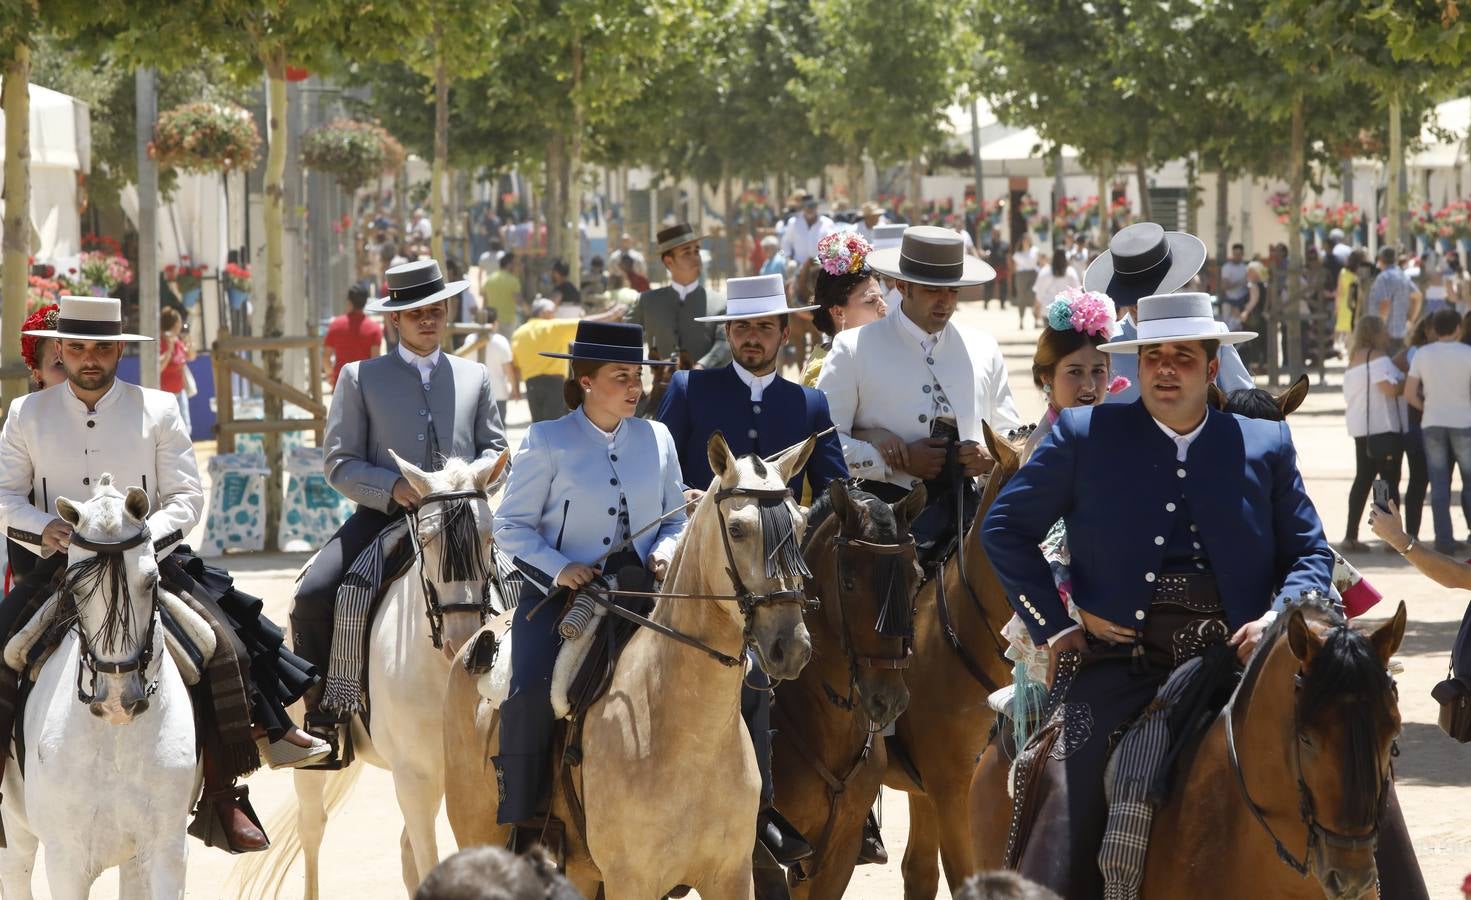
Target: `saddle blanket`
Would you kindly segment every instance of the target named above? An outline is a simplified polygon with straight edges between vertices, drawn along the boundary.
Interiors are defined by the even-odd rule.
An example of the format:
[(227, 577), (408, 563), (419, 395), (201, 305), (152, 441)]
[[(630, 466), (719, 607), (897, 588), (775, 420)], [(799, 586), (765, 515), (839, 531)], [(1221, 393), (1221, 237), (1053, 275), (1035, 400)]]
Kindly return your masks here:
[[(606, 623), (606, 608), (595, 605), (592, 620), (575, 639), (563, 640), (554, 663), (551, 685), (551, 700), (554, 714), (557, 719), (567, 718), (572, 712), (571, 692), (583, 664), (587, 661), (597, 638)], [(476, 684), (478, 693), (496, 710), (508, 698), (512, 679), (511, 654), (512, 631), (507, 621), (507, 627), (498, 640), (493, 663), (488, 671), (478, 676)]]

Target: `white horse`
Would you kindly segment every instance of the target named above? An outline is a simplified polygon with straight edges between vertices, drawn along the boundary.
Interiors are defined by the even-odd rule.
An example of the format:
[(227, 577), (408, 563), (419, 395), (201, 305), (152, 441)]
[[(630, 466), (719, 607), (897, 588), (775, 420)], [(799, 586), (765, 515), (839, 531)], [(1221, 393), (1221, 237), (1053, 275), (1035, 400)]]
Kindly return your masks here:
[[(435, 823), (444, 794), (443, 725), (442, 708), (452, 657), (482, 624), (479, 609), (494, 568), (491, 546), (492, 513), (489, 499), (500, 486), (509, 451), (495, 459), (449, 460), (441, 471), (426, 472), (394, 455), (404, 478), (425, 498), (416, 516), (418, 557), (405, 575), (389, 588), (373, 616), (368, 637), (367, 686), (371, 738), (359, 717), (353, 719), (354, 758), (391, 771), (405, 825), (401, 837), (402, 876), (409, 895), (439, 860)], [(319, 856), (328, 814), (345, 800), (362, 767), (356, 764), (336, 772), (298, 769), (293, 773), (298, 804), (297, 816), (276, 816), (271, 823), (272, 849), (243, 858), (233, 876), (238, 896), (263, 897), (277, 894), (298, 851), (305, 855), (305, 898), (319, 898)], [(442, 561), (451, 541), (438, 539), (442, 533), (455, 534), (454, 517), (473, 513), (481, 571), (478, 579), (443, 581)], [(424, 588), (429, 584), (442, 614), (442, 646), (436, 649)], [(462, 555), (471, 548), (455, 548)]]
[(4, 798), (0, 808), (9, 847), (0, 852), (0, 885), (7, 900), (32, 898), (31, 879), (38, 842), (46, 845), (46, 873), (55, 900), (86, 900), (94, 881), (106, 869), (119, 865), (122, 900), (182, 897), (185, 883), (187, 819), (196, 784), (196, 735), (190, 699), (159, 628), (158, 571), (147, 523), (148, 494), (136, 486), (121, 495), (103, 474), (90, 500), (79, 505), (63, 497), (57, 500), (58, 513), (75, 528), (68, 555), (68, 588), (75, 604), (76, 624), (42, 667), (24, 712), (26, 769), (23, 781), (13, 754), (6, 766)]

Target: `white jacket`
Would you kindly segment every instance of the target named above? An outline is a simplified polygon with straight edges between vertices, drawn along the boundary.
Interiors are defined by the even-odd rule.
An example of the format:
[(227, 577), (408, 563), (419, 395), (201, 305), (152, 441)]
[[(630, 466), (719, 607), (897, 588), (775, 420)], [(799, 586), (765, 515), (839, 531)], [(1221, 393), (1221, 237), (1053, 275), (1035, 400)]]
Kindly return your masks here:
[[(175, 396), (117, 380), (91, 414), (66, 383), (15, 399), (0, 433), (0, 523), (7, 529), (38, 536), (55, 517), (58, 496), (81, 502), (89, 499), (100, 475), (110, 472), (119, 491), (138, 485), (150, 494), (149, 528), (155, 542), (176, 530), (187, 535), (199, 520), (205, 503), (192, 442), (183, 427)], [(34, 547), (44, 557), (53, 551)]]
[(941, 331), (931, 356), (926, 356), (914, 328), (905, 327), (902, 310), (894, 308), (885, 318), (836, 334), (816, 384), (827, 396), (833, 422), (843, 437), (844, 452), (852, 476), (910, 487), (918, 481), (906, 472), (890, 469), (873, 445), (851, 437), (853, 429), (884, 428), (907, 443), (930, 437), (936, 381), (953, 411), (961, 439), (982, 442), (981, 422), (985, 420), (999, 433), (1022, 426), (1009, 385), (1005, 362), (994, 338), (982, 332), (959, 329), (952, 321)]

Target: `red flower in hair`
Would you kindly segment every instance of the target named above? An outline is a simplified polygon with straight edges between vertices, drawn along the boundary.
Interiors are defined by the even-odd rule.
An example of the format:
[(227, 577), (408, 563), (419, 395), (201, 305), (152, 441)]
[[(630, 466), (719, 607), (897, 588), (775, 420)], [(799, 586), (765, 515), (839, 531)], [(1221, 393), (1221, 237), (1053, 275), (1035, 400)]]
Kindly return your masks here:
[[(22, 331), (43, 330), (53, 330), (58, 326), (59, 308), (57, 304), (48, 304), (37, 309), (23, 322)], [(41, 338), (23, 333), (21, 339), (21, 348), (23, 359), (28, 367), (32, 369), (41, 368), (35, 354)]]

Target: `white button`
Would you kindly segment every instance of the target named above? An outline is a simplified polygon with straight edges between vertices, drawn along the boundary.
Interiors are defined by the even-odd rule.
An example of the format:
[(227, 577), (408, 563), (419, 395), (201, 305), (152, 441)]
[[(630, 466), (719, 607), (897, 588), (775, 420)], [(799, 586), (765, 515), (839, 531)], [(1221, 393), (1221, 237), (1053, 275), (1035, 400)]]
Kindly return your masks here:
[(755, 429), (749, 429), (748, 432), (748, 438), (753, 439), (757, 438), (759, 432)]
[(1168, 502), (1165, 507), (1168, 512), (1172, 512), (1176, 511), (1176, 504), (1173, 502)]
[(1154, 543), (1158, 546), (1163, 546), (1165, 542), (1165, 538), (1162, 536), (1156, 536), (1154, 539)]
[(1155, 581), (1156, 579), (1155, 573), (1149, 572), (1144, 576), (1146, 581), (1151, 583)]
[(1027, 603), (1027, 598), (1025, 594), (1019, 594), (1019, 600), (1023, 603)]
[(1040, 626), (1044, 626), (1047, 624), (1045, 618), (1038, 617), (1038, 623)]
[(1193, 532), (1198, 532), (1198, 528), (1196, 525), (1192, 524), (1189, 529)]
[(1193, 542), (1193, 546), (1196, 550), (1201, 548), (1201, 544), (1197, 541)]
[(1197, 562), (1196, 565), (1197, 569), (1204, 570), (1205, 567), (1203, 563)]
[(1145, 619), (1146, 615), (1145, 610), (1138, 610), (1135, 615), (1136, 619), (1141, 621)]
[(1178, 478), (1185, 478), (1187, 474), (1185, 468), (1179, 468), (1176, 473)]

